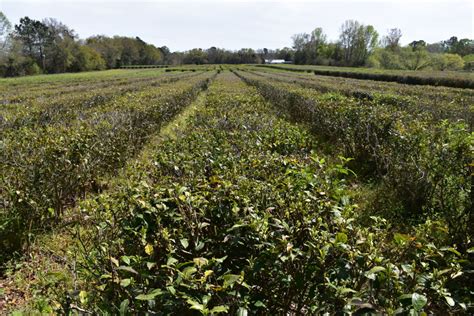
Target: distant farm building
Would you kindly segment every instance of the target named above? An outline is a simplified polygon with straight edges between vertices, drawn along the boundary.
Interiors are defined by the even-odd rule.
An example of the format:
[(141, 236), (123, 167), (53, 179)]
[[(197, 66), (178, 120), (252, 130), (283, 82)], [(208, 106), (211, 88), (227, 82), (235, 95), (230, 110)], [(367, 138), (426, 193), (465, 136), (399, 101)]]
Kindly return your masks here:
[(265, 59), (265, 64), (291, 64), (291, 61), (286, 61), (283, 59)]

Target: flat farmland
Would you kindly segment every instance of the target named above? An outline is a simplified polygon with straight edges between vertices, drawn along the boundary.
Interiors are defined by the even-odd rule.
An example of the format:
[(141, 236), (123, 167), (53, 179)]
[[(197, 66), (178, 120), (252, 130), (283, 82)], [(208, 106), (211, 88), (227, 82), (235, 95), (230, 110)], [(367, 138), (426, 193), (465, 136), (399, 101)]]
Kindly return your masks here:
[[(29, 313), (151, 315), (242, 315), (366, 313), (385, 314), (449, 313), (466, 314), (472, 313), (473, 225), (473, 119), (474, 93), (472, 77), (446, 77), (455, 87), (429, 85), (437, 76), (422, 75), (423, 85), (348, 78), (249, 65), (224, 65), (115, 70), (7, 79), (0, 79), (0, 311)], [(468, 86), (456, 87), (460, 79)]]

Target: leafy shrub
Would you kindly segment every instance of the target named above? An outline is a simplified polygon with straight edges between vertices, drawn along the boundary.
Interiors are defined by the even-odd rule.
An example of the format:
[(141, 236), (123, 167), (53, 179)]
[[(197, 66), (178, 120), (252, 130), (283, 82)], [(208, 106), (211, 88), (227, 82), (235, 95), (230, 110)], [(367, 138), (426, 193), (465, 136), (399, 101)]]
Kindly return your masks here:
[(372, 216), (370, 226), (360, 227), (353, 217), (357, 208), (349, 199), (345, 178), (350, 172), (343, 157), (331, 164), (312, 152), (315, 141), (305, 130), (278, 118), (256, 92), (226, 73), (211, 87), (206, 102), (176, 141), (165, 141), (155, 145), (151, 158), (133, 166), (114, 190), (83, 202), (81, 208), (83, 215), (92, 216), (92, 225), (80, 235), (84, 262), (81, 276), (87, 282), (82, 289), (82, 298), (75, 298), (78, 305), (95, 313), (226, 314), (310, 314), (347, 312), (362, 313), (376, 313), (463, 312), (468, 296), (468, 284), (463, 276), (468, 266), (465, 256), (447, 243), (446, 228), (438, 222), (428, 222), (408, 234), (392, 233), (392, 227), (387, 220)]
[(378, 100), (357, 100), (337, 94), (321, 94), (292, 85), (267, 82), (243, 76), (247, 82), (257, 87), (262, 95), (290, 115), (292, 119), (308, 123), (317, 134), (327, 137), (329, 141), (339, 143), (347, 156), (355, 158), (353, 166), (359, 170), (369, 168), (383, 183), (389, 192), (394, 191), (394, 201), (400, 208), (389, 206), (390, 210), (403, 211), (399, 216), (423, 221), (429, 216), (440, 217), (449, 223), (455, 240), (467, 244), (471, 237), (469, 227), (469, 216), (472, 205), (470, 179), (470, 155), (472, 144), (472, 136), (466, 123), (450, 123), (446, 121), (431, 121), (428, 113), (409, 114), (402, 110), (381, 104)]
[(2, 210), (2, 216), (0, 224), (1, 260), (8, 258), (25, 240), (28, 235), (49, 227), (60, 220), (66, 207), (74, 205), (77, 198), (91, 191), (99, 190), (98, 182), (100, 177), (114, 172), (139, 150), (147, 140), (148, 136), (192, 101), (201, 90), (206, 88), (211, 75), (205, 74), (168, 86), (146, 90), (139, 93), (124, 95), (108, 105), (70, 122), (58, 123), (51, 125), (26, 127), (4, 131), (0, 156), (2, 171), (0, 178), (1, 189), (0, 194)]

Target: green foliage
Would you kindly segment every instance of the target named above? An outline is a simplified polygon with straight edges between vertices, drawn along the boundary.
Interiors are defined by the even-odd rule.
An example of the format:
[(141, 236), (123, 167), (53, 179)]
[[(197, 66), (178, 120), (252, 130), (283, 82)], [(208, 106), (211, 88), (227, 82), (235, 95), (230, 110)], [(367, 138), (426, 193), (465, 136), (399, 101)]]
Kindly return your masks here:
[[(0, 159), (2, 170), (0, 181), (1, 187), (0, 196), (3, 209), (0, 215), (0, 227), (1, 257), (2, 261), (15, 251), (19, 250), (30, 234), (34, 235), (39, 230), (47, 229), (60, 221), (66, 207), (74, 205), (77, 198), (84, 195), (88, 192), (101, 190), (100, 177), (112, 173), (119, 168), (142, 147), (151, 133), (169, 120), (194, 99), (199, 91), (206, 88), (211, 74), (207, 73), (192, 77), (179, 83), (165, 84), (160, 88), (152, 87), (133, 93), (128, 93), (111, 100), (85, 100), (85, 104), (78, 102), (79, 108), (85, 105), (86, 110), (79, 112), (68, 120), (67, 111), (74, 107), (51, 111), (49, 116), (44, 117), (44, 108), (38, 113), (39, 117), (21, 112), (17, 117), (18, 121), (9, 126), (6, 123), (0, 131), (2, 136)], [(97, 109), (89, 101), (98, 101)]]
[(463, 57), (463, 58), (465, 66), (465, 70), (474, 70), (474, 54), (470, 54)]
[[(134, 69), (1, 80), (3, 106), (0, 110), (0, 247), (3, 261), (43, 232), (57, 225), (70, 227), (43, 246), (49, 260), (29, 250), (32, 260), (16, 279), (28, 283), (29, 308), (41, 313), (143, 314), (147, 313), (197, 315), (232, 314), (413, 314), (470, 313), (472, 257), (472, 172), (471, 91), (444, 88), (411, 86), (280, 72), (241, 66), (240, 79), (221, 66), (214, 82), (215, 68), (200, 66), (159, 69)], [(206, 92), (178, 119), (161, 129), (205, 88)]]
[(414, 85), (430, 85), (472, 89), (474, 86), (474, 81), (471, 74), (456, 73), (446, 74), (442, 72), (427, 72), (421, 73), (416, 69), (428, 69), (430, 65), (429, 56), (426, 51), (418, 51), (414, 52), (409, 50), (405, 50), (402, 63), (404, 64), (403, 68), (412, 70), (410, 71), (380, 71), (371, 69), (355, 68), (304, 66), (294, 66), (258, 65), (264, 67), (297, 72), (312, 72), (317, 75), (339, 77), (390, 82), (395, 82)]
[[(415, 220), (422, 220), (430, 216), (443, 218), (448, 224), (455, 241), (467, 244), (470, 240), (472, 232), (469, 225), (472, 206), (470, 177), (472, 173), (470, 169), (472, 145), (472, 133), (468, 130), (470, 121), (456, 122), (441, 121), (427, 112), (411, 113), (404, 108), (393, 107), (378, 100), (346, 98), (340, 95), (318, 93), (313, 90), (301, 88), (295, 85), (266, 82), (257, 77), (242, 75), (245, 80), (258, 88), (261, 94), (283, 110), (294, 120), (307, 123), (315, 133), (342, 147), (346, 156), (355, 158), (353, 166), (381, 180), (386, 189), (383, 200), (376, 208), (386, 209), (383, 205), (387, 205), (388, 213)], [(470, 120), (470, 116), (465, 117)]]
[(82, 46), (78, 49), (80, 50), (80, 54), (78, 58), (79, 60), (77, 66), (76, 66), (79, 71), (83, 71), (102, 70), (106, 68), (105, 61), (99, 53), (93, 49), (87, 46)]
[(463, 277), (467, 265), (466, 256), (447, 244), (445, 226), (429, 221), (408, 234), (394, 233), (392, 225), (382, 218), (371, 217), (369, 225), (360, 226), (355, 219), (357, 207), (350, 201), (346, 178), (352, 172), (346, 167), (350, 159), (341, 159), (330, 163), (313, 152), (317, 144), (308, 132), (278, 117), (256, 92), (228, 74), (223, 74), (210, 89), (205, 104), (189, 122), (178, 139), (157, 143), (152, 150), (152, 156), (130, 169), (114, 190), (81, 203), (81, 214), (92, 216), (94, 224), (81, 236), (84, 265), (80, 276), (87, 281), (83, 289), (90, 299), (82, 304), (75, 298), (82, 308), (95, 313), (142, 313), (149, 312), (181, 314), (198, 313), (204, 315), (222, 313), (245, 315), (249, 313), (264, 314), (362, 312), (385, 313), (435, 313), (448, 310), (462, 312), (468, 295), (468, 284)]
[(462, 57), (456, 54), (433, 54), (431, 57), (432, 61), (431, 60), (431, 65), (434, 69), (443, 70), (441, 71), (448, 70), (459, 70), (463, 69), (465, 63)]

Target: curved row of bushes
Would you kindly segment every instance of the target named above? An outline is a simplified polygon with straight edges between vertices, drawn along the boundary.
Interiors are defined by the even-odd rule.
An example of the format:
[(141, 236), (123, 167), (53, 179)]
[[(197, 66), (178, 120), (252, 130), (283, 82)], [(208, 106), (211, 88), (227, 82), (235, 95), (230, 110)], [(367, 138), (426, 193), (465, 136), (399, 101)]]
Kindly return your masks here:
[(256, 75), (269, 80), (291, 83), (295, 83), (303, 87), (317, 90), (323, 93), (337, 92), (350, 97), (365, 100), (374, 101), (378, 103), (393, 105), (403, 110), (415, 113), (428, 112), (432, 116), (434, 120), (449, 119), (454, 121), (462, 119), (468, 122), (473, 120), (474, 91), (466, 89), (459, 89), (434, 87), (430, 88), (419, 86), (413, 86), (401, 85), (396, 83), (390, 84), (384, 83), (382, 84), (371, 81), (365, 81), (327, 77), (310, 77), (306, 75), (298, 75), (291, 73), (256, 71), (248, 70), (252, 75)]
[(114, 172), (139, 150), (151, 134), (158, 130), (163, 123), (168, 121), (184, 107), (195, 99), (196, 95), (207, 86), (213, 74), (207, 73), (190, 78), (118, 97), (111, 102), (72, 121), (58, 122), (54, 124), (26, 126), (18, 129), (8, 129), (3, 132), (0, 144), (0, 166), (2, 171), (0, 177), (0, 259), (8, 258), (14, 250), (19, 250), (28, 235), (51, 226), (61, 218), (64, 208), (74, 204), (77, 197), (84, 196), (87, 192), (100, 190), (100, 177)]
[(165, 74), (155, 77), (134, 80), (123, 85), (115, 81), (109, 85), (99, 85), (93, 84), (87, 85), (77, 91), (70, 91), (57, 94), (49, 95), (33, 98), (27, 97), (23, 98), (27, 93), (16, 94), (18, 102), (0, 109), (0, 136), (8, 129), (17, 129), (21, 127), (45, 126), (50, 124), (59, 123), (64, 124), (75, 119), (80, 119), (84, 120), (88, 113), (94, 113), (101, 110), (102, 107), (106, 107), (125, 95), (156, 88), (163, 84), (170, 83), (192, 77), (200, 73), (195, 73), (191, 74)]
[(369, 80), (392, 82), (415, 85), (427, 85), (442, 86), (458, 88), (463, 88), (474, 89), (474, 80), (462, 78), (441, 77), (432, 77), (401, 74), (379, 73), (362, 72), (354, 71), (329, 70), (309, 69), (299, 68), (283, 67), (272, 65), (258, 65), (261, 67), (266, 67), (283, 70), (299, 72), (310, 72), (317, 75), (328, 76), (352, 78), (358, 79)]
[(473, 135), (467, 122), (433, 121), (429, 113), (420, 113), (416, 115), (382, 103), (360, 100), (333, 93), (324, 94), (295, 85), (268, 81), (242, 73), (238, 73), (244, 80), (258, 89), (261, 94), (294, 120), (307, 123), (315, 133), (326, 138), (330, 142), (342, 148), (346, 156), (356, 158), (351, 164), (359, 173), (363, 171), (378, 180), (382, 180), (382, 198), (375, 207), (396, 218), (418, 222), (431, 218), (442, 219), (448, 223), (453, 239), (466, 249), (473, 242), (472, 217), (473, 200), (471, 189)]
[(30, 101), (44, 100), (76, 93), (85, 92), (95, 89), (104, 89), (114, 87), (118, 88), (140, 83), (151, 82), (163, 76), (164, 72), (156, 72), (145, 77), (132, 74), (127, 78), (114, 76), (104, 78), (98, 77), (91, 77), (90, 80), (74, 80), (70, 78), (66, 80), (59, 81), (31, 83), (25, 82), (10, 86), (6, 85), (0, 92), (2, 101), (2, 105), (13, 105)]
[[(189, 121), (176, 140), (162, 141), (147, 149), (152, 155), (132, 166), (113, 188), (80, 204), (80, 213), (92, 224), (81, 227), (78, 237), (81, 241), (79, 252), (80, 264), (78, 290), (71, 293), (74, 305), (93, 314), (177, 314), (181, 315), (252, 314), (264, 315), (361, 313), (437, 313), (466, 311), (469, 294), (468, 257), (449, 245), (445, 226), (436, 222), (427, 222), (410, 230), (407, 234), (394, 233), (389, 221), (376, 217), (370, 217), (370, 225), (362, 226), (356, 222), (357, 207), (351, 200), (346, 178), (350, 172), (343, 157), (330, 163), (316, 153), (319, 143), (303, 127), (294, 125), (279, 117), (254, 88), (245, 85), (234, 76), (224, 72), (211, 86), (204, 105)], [(64, 297), (59, 302), (63, 312), (69, 311), (73, 305)]]

